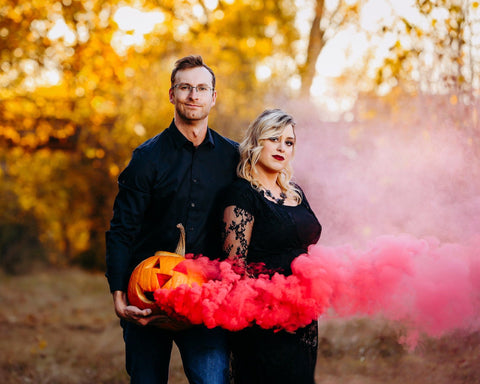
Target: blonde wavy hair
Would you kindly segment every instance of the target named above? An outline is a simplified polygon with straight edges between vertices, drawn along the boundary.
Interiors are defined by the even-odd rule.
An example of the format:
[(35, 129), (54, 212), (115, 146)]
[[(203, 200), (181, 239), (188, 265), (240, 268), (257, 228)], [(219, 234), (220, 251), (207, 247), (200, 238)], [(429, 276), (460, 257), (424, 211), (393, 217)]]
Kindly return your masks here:
[[(263, 148), (263, 142), (272, 137), (280, 135), (289, 124), (294, 128), (296, 124), (293, 117), (280, 109), (267, 109), (260, 114), (248, 127), (244, 138), (239, 147), (240, 159), (237, 169), (237, 176), (245, 179), (250, 182), (252, 186), (259, 190), (263, 187), (256, 177), (257, 173), (256, 166)], [(302, 200), (302, 195), (299, 188), (295, 184), (291, 182), (293, 173), (290, 163), (279, 173), (276, 181), (282, 192), (286, 194), (288, 198), (295, 200), (299, 205)], [(295, 145), (293, 149), (293, 155), (295, 150)]]

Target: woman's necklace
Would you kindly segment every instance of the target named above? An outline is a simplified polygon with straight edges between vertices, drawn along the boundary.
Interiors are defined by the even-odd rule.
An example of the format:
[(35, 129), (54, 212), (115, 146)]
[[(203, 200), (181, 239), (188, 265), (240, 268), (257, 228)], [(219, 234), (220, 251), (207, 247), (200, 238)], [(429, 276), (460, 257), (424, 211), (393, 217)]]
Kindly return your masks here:
[(280, 197), (278, 198), (275, 197), (270, 190), (265, 189), (263, 190), (262, 190), (266, 196), (270, 198), (278, 204), (281, 205), (283, 205), (287, 197), (285, 193), (283, 191), (280, 193)]

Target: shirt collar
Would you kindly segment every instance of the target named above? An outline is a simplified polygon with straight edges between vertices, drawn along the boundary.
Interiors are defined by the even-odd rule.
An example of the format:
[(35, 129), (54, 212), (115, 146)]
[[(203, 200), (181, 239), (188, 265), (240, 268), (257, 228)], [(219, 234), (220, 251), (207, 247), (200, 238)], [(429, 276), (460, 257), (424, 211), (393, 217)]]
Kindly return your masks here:
[[(175, 124), (174, 120), (172, 120), (171, 125), (170, 123), (169, 130), (171, 131), (174, 144), (176, 148), (179, 148), (189, 143), (191, 143), (178, 129)], [(213, 148), (215, 145), (214, 138), (212, 134), (211, 129), (207, 127), (207, 132), (203, 142), (199, 145), (202, 146), (206, 145)]]

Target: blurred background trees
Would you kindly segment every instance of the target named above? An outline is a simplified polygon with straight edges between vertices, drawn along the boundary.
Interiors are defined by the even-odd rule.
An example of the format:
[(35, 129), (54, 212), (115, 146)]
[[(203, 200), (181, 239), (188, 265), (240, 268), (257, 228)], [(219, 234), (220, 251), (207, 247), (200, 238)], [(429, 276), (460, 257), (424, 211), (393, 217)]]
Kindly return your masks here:
[[(369, 0), (138, 0), (134, 1), (102, 0), (4, 0), (0, 7), (0, 265), (13, 273), (24, 263), (45, 260), (55, 265), (78, 264), (88, 268), (103, 268), (104, 233), (107, 228), (116, 191), (116, 178), (129, 159), (133, 148), (169, 125), (173, 114), (168, 98), (171, 69), (175, 60), (189, 54), (201, 54), (217, 75), (218, 101), (209, 126), (234, 139), (239, 139), (248, 122), (266, 106), (280, 106), (290, 100), (299, 100), (320, 112), (325, 106), (315, 100), (322, 76), (331, 87), (322, 97), (339, 102), (335, 112), (322, 114), (349, 121), (383, 118), (408, 124), (408, 117), (399, 111), (402, 103), (420, 110), (439, 104), (459, 128), (470, 131), (472, 143), (478, 140), (478, 101), (480, 53), (480, 15), (477, 1), (448, 0), (434, 1), (412, 0), (409, 15), (399, 13), (391, 3), (379, 9)], [(337, 36), (354, 33), (363, 36), (364, 46), (360, 59), (344, 67), (341, 74), (327, 79), (318, 68), (320, 60), (329, 60), (328, 47), (337, 44)], [(366, 20), (373, 15), (378, 16), (366, 27)], [(446, 121), (439, 115), (438, 124)], [(357, 43), (352, 39), (350, 50)]]

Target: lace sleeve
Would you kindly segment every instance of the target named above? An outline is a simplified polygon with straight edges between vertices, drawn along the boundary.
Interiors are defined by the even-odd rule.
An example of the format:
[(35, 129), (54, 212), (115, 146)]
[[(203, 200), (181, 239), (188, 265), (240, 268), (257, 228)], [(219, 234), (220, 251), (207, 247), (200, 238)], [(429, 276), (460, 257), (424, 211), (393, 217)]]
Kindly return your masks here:
[(238, 267), (244, 274), (246, 270), (246, 258), (251, 237), (254, 220), (253, 215), (246, 211), (236, 206), (229, 206), (224, 209), (223, 225), (224, 223), (223, 236), (223, 250), (225, 258), (229, 259), (234, 263), (234, 267)]

